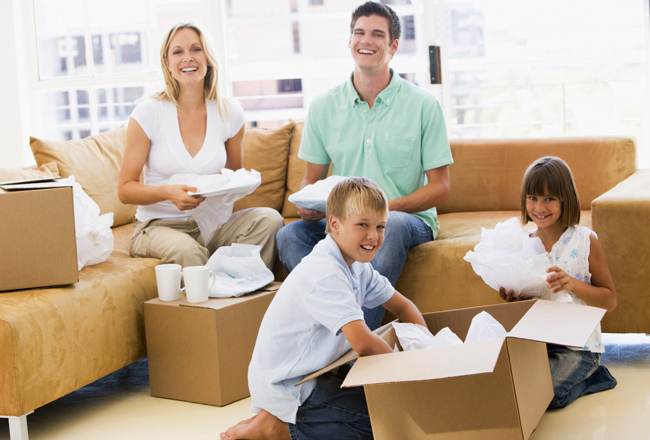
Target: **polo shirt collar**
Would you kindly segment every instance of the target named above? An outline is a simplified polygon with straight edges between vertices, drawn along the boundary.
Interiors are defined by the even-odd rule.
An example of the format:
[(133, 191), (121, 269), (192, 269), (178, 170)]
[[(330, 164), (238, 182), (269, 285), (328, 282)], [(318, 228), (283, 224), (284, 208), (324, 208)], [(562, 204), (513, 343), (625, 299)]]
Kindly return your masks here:
[[(390, 106), (399, 90), (402, 78), (397, 73), (396, 75), (391, 67), (390, 72), (392, 76), (390, 83), (385, 89), (381, 91), (377, 97), (377, 102), (383, 102), (385, 105)], [(351, 73), (347, 82), (347, 89), (348, 101), (352, 107), (361, 102), (362, 102), (353, 84), (353, 73)]]
[(336, 241), (332, 238), (330, 234), (327, 234), (324, 240), (321, 241), (323, 244), (335, 258), (338, 263), (345, 267), (350, 274), (354, 276), (354, 269), (355, 263), (353, 263), (351, 267), (348, 266), (343, 257), (340, 249)]

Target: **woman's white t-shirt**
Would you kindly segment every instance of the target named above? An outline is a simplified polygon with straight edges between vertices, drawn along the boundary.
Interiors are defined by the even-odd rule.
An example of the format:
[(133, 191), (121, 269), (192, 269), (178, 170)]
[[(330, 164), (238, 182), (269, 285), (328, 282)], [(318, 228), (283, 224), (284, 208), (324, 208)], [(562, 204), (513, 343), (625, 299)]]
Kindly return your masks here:
[[(176, 106), (172, 102), (153, 99), (147, 99), (139, 104), (130, 115), (142, 128), (150, 141), (150, 150), (143, 169), (145, 185), (158, 186), (167, 184), (173, 174), (190, 174), (203, 175), (220, 173), (226, 162), (225, 142), (237, 134), (244, 124), (244, 113), (242, 108), (236, 101), (227, 100), (228, 115), (225, 121), (221, 119), (216, 100), (208, 101), (206, 105), (207, 113), (206, 135), (203, 146), (195, 156), (191, 157), (183, 142), (180, 131)], [(139, 205), (136, 214), (136, 220), (143, 221), (154, 219), (181, 220), (187, 219), (187, 215), (168, 200), (150, 205)]]

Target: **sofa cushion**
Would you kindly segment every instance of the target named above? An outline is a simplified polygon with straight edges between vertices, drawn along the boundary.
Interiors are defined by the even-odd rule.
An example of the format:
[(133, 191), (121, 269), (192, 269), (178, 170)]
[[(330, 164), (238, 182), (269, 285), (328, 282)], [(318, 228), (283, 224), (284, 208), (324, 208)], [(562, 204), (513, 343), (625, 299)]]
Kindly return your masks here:
[[(549, 155), (561, 157), (572, 170), (580, 197), (581, 210), (589, 210), (593, 199), (604, 193), (632, 174), (636, 168), (636, 147), (634, 139), (626, 137), (566, 137), (562, 138), (518, 139), (454, 139), (450, 141), (454, 163), (450, 165), (451, 193), (447, 202), (437, 207), (439, 214), (452, 212), (518, 210), (520, 206), (520, 188), (523, 175), (530, 164), (539, 158)], [(594, 173), (592, 164), (598, 164), (598, 172)]]
[[(286, 183), (286, 192), (284, 196), (284, 202), (281, 213), (285, 219), (298, 217), (296, 205), (288, 201), (288, 197), (299, 190), (307, 168), (307, 162), (298, 158), (298, 153), (300, 146), (304, 122), (296, 122), (294, 127), (289, 150), (288, 165), (288, 169)], [(331, 164), (327, 175), (331, 175)]]
[(30, 168), (4, 168), (0, 169), (0, 182), (1, 182), (36, 179), (60, 176), (56, 162), (51, 162), (42, 165), (37, 168), (36, 167)]
[(114, 218), (113, 227), (131, 222), (137, 208), (133, 205), (125, 205), (118, 199), (117, 188), (126, 139), (126, 126), (104, 132), (81, 140), (59, 141), (51, 141), (30, 137), (30, 145), (38, 166), (53, 161), (57, 164), (60, 176), (65, 177), (73, 175), (83, 189), (99, 206), (101, 214), (113, 212)]
[(261, 173), (262, 183), (253, 193), (237, 201), (234, 206), (235, 211), (251, 207), (269, 207), (281, 211), (284, 201), (285, 185), (287, 174), (287, 165), (289, 148), (294, 122), (290, 122), (278, 128), (272, 129), (257, 128), (246, 130), (244, 141), (244, 169), (255, 169)]

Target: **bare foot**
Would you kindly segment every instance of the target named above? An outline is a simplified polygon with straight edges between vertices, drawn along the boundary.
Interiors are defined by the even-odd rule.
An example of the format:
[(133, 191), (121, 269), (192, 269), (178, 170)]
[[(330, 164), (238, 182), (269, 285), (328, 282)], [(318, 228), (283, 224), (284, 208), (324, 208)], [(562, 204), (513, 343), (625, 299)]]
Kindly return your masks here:
[(225, 440), (245, 439), (248, 440), (290, 440), (288, 425), (276, 417), (262, 409), (257, 415), (249, 419), (243, 421), (230, 428), (224, 433), (220, 433), (220, 439)]

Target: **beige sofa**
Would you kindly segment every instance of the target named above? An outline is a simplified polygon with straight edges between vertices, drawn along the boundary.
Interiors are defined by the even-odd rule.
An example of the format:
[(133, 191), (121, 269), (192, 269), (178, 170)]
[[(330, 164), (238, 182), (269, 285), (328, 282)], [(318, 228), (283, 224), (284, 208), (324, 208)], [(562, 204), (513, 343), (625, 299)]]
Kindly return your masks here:
[[(645, 292), (650, 280), (646, 265), (650, 244), (650, 235), (644, 227), (650, 211), (650, 170), (637, 170), (635, 145), (632, 139), (599, 137), (528, 140), (491, 140), (451, 141), (455, 163), (451, 166), (452, 186), (450, 201), (439, 208), (441, 228), (438, 240), (411, 250), (397, 288), (416, 303), (425, 312), (500, 302), (498, 295), (486, 286), (462, 258), (479, 241), (481, 227), (493, 227), (497, 222), (518, 215), (518, 189), (523, 171), (536, 158), (549, 154), (562, 156), (573, 169), (581, 196), (584, 225), (593, 226), (603, 243), (619, 296), (619, 307), (603, 321), (603, 331), (626, 332), (649, 332), (650, 296)], [(26, 414), (146, 355), (143, 319), (143, 302), (156, 296), (154, 268), (160, 260), (129, 257), (128, 250), (134, 207), (122, 205), (117, 198), (116, 189), (126, 132), (121, 128), (79, 141), (53, 142), (31, 138), (31, 146), (37, 163), (65, 177), (72, 174), (104, 212), (114, 212), (115, 249), (106, 262), (80, 270), (78, 283), (68, 286), (0, 293), (0, 406), (0, 416), (11, 417), (13, 434), (26, 429)], [(306, 166), (297, 156), (303, 124), (290, 122), (279, 129), (254, 129), (247, 132), (244, 143), (246, 168), (261, 171), (263, 184), (253, 194), (237, 202), (236, 210), (251, 206), (268, 206), (278, 210), (289, 221), (296, 219), (296, 209), (286, 198), (297, 190)], [(275, 271), (279, 280), (286, 274), (278, 262)]]

